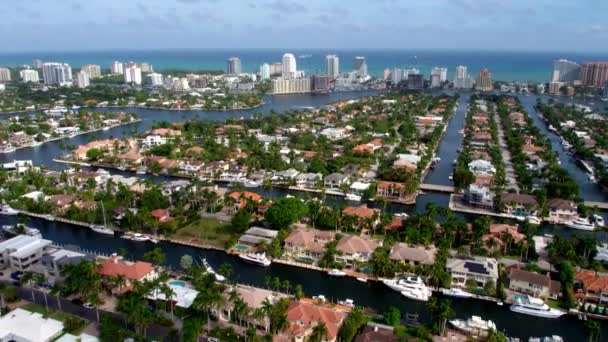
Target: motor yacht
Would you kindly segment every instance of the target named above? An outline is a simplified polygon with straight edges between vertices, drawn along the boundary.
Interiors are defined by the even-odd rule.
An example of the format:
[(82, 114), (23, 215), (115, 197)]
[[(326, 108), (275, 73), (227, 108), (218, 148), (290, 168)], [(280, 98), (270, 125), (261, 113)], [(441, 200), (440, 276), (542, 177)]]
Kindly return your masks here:
[(354, 302), (352, 299), (346, 298), (348, 299), (338, 301), (338, 304), (349, 307), (355, 307)]
[(528, 342), (562, 342), (564, 341), (562, 337), (558, 335), (551, 335), (553, 336), (537, 337), (532, 337), (528, 339)]
[(326, 297), (322, 294), (319, 295), (311, 297), (313, 298), (311, 299), (316, 300), (320, 302), (325, 302), (327, 301)]
[(149, 241), (150, 239), (150, 237), (149, 236), (138, 233), (134, 233), (131, 237), (131, 239), (132, 241), (141, 242)]
[(558, 318), (566, 313), (552, 308), (545, 304), (542, 299), (528, 296), (521, 298), (517, 298), (515, 302), (511, 305), (510, 310), (514, 312), (538, 317), (549, 318)]
[(267, 267), (271, 265), (271, 261), (270, 259), (266, 257), (265, 253), (248, 253), (246, 254), (240, 254), (239, 257), (245, 261), (258, 265)]
[(346, 200), (351, 201), (353, 201), (357, 202), (361, 200), (361, 196), (356, 194), (348, 193), (346, 196)]
[(1, 215), (14, 216), (19, 214), (19, 211), (6, 204), (5, 204), (0, 207), (0, 213)]
[(366, 278), (358, 277), (357, 276), (356, 280), (363, 283), (367, 283), (368, 280)]
[(216, 281), (221, 282), (225, 281), (225, 277), (215, 272), (214, 270), (207, 261), (206, 259), (202, 259), (203, 267), (205, 268), (206, 272), (211, 274), (215, 276)]
[(604, 218), (602, 216), (595, 214), (592, 217), (596, 227), (600, 227), (601, 228), (605, 226)]
[(405, 296), (413, 299), (426, 301), (432, 294), (431, 290), (426, 286), (420, 277), (413, 276), (400, 279), (385, 279), (381, 281), (390, 288), (401, 293)]
[(572, 229), (582, 230), (589, 231), (593, 231), (595, 228), (595, 224), (590, 222), (587, 218), (579, 218), (575, 220), (568, 222), (565, 223), (565, 226)]
[(484, 320), (478, 316), (473, 316), (466, 320), (459, 319), (449, 320), (450, 324), (456, 329), (461, 331), (469, 335), (477, 336), (482, 337), (486, 337), (492, 330), (496, 331), (496, 325), (490, 320)]
[(26, 235), (34, 237), (42, 238), (42, 236), (39, 230), (22, 224), (19, 224), (15, 226), (11, 225), (4, 225), (2, 226), (2, 230), (6, 233), (10, 235)]
[(327, 272), (328, 275), (338, 277), (342, 277), (346, 275), (346, 273), (345, 272), (338, 269), (332, 269)]
[(404, 219), (408, 218), (410, 216), (407, 213), (403, 212), (401, 213), (397, 213), (393, 214), (393, 216)]
[(530, 215), (526, 217), (526, 221), (531, 224), (538, 225), (542, 224), (541, 223), (541, 221), (538, 217), (531, 215)]
[(111, 229), (101, 225), (90, 224), (89, 227), (92, 231), (102, 234), (110, 235), (114, 235), (114, 231)]
[(446, 296), (458, 298), (471, 298), (472, 294), (463, 290), (459, 288), (451, 288), (449, 289), (441, 289), (442, 294)]

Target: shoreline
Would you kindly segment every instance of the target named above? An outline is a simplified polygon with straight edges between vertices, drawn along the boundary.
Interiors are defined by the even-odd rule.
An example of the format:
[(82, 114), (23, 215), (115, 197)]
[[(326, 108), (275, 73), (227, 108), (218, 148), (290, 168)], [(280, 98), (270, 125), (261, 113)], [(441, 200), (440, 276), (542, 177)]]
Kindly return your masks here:
[(4, 152), (0, 151), (0, 154), (9, 154), (21, 149), (30, 148), (34, 148), (42, 146), (47, 143), (55, 141), (73, 138), (78, 136), (97, 132), (107, 130), (118, 127), (126, 126), (135, 123), (143, 122), (141, 118), (139, 118), (126, 123), (122, 123), (114, 125), (102, 127), (103, 128), (98, 128), (86, 131), (83, 131), (76, 134), (63, 136), (49, 139), (42, 142), (38, 145), (27, 145), (23, 146), (15, 147), (13, 151), (8, 152)]

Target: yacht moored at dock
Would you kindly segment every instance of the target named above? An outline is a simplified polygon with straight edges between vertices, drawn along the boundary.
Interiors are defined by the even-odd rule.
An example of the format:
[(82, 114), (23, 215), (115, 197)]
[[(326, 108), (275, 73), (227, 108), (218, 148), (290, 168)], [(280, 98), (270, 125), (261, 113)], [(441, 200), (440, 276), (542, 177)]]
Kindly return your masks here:
[(542, 299), (527, 296), (523, 298), (517, 298), (515, 302), (511, 305), (510, 310), (514, 312), (538, 317), (549, 318), (556, 318), (560, 317), (566, 313), (552, 308), (545, 304)]
[(10, 216), (14, 216), (19, 214), (19, 211), (6, 204), (5, 204), (0, 207), (0, 214), (3, 215)]
[(484, 320), (478, 316), (473, 316), (466, 320), (459, 319), (449, 320), (450, 324), (456, 329), (465, 333), (472, 336), (481, 337), (487, 337), (492, 330), (496, 331), (496, 325), (490, 320)]
[(239, 257), (245, 261), (248, 262), (258, 265), (267, 267), (271, 265), (271, 261), (270, 259), (266, 257), (265, 253), (250, 253), (246, 254), (240, 254)]
[(338, 277), (342, 277), (346, 275), (346, 273), (345, 272), (338, 269), (332, 269), (327, 272), (328, 275)]
[(595, 224), (590, 222), (587, 218), (577, 218), (579, 219), (572, 221), (564, 223), (566, 227), (573, 229), (589, 231), (593, 231), (595, 228)]
[(458, 298), (471, 298), (472, 294), (463, 290), (459, 288), (451, 288), (449, 289), (441, 289), (441, 293), (446, 296)]
[(432, 294), (431, 290), (426, 286), (420, 277), (415, 277), (413, 276), (400, 279), (385, 279), (381, 281), (390, 288), (401, 293), (404, 296), (411, 299), (423, 301), (427, 301)]

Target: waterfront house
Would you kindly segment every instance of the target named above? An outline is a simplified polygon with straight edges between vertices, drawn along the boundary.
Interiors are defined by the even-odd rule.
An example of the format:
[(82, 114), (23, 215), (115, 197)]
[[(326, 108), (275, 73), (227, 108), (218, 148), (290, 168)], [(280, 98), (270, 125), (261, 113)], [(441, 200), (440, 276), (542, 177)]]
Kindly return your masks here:
[(275, 182), (291, 184), (294, 182), (299, 173), (297, 170), (291, 168), (283, 171), (279, 171), (274, 173), (271, 179)]
[(64, 322), (53, 318), (47, 317), (40, 313), (18, 308), (17, 308), (0, 317), (0, 341), (5, 342), (43, 342), (58, 341), (58, 338), (64, 334)]
[[(259, 318), (256, 318), (252, 311), (262, 308), (265, 302), (272, 304), (276, 304), (281, 298), (288, 298), (288, 296), (282, 293), (254, 287), (238, 284), (240, 285), (231, 285), (226, 288), (222, 295), (225, 299), (220, 307), (212, 309), (212, 314), (217, 317), (220, 322), (233, 323), (248, 327), (253, 327), (262, 332), (268, 333), (270, 329), (270, 320), (267, 315)], [(234, 303), (229, 299), (233, 290), (251, 311), (238, 317), (234, 310)]]
[(406, 185), (407, 184), (394, 182), (381, 181), (377, 183), (376, 194), (376, 198), (383, 198), (390, 201), (401, 202), (407, 202), (412, 201), (415, 197), (415, 193), (409, 192)]
[(272, 242), (273, 239), (277, 236), (278, 232), (277, 230), (272, 230), (259, 227), (250, 227), (239, 239), (237, 243), (250, 246), (256, 246), (262, 243), (268, 245)]
[(33, 141), (33, 139), (30, 135), (23, 131), (18, 131), (20, 132), (16, 132), (9, 136), (9, 143), (17, 147), (30, 145)]
[(527, 125), (526, 119), (524, 114), (520, 112), (512, 112), (509, 114), (509, 118), (512, 124), (518, 126), (523, 126)]
[(66, 212), (73, 203), (79, 199), (79, 196), (74, 194), (59, 194), (55, 195), (52, 195), (47, 198), (50, 203), (55, 207), (55, 212), (61, 214)]
[(541, 274), (527, 271), (514, 267), (508, 271), (508, 276), (509, 290), (528, 295), (545, 299), (557, 299), (560, 294), (561, 286), (559, 282), (552, 280), (548, 274)]
[(591, 271), (584, 270), (582, 271), (576, 272), (574, 281), (576, 290), (575, 295), (578, 299), (587, 302), (591, 302), (599, 304), (604, 304), (608, 303), (608, 276), (601, 276), (596, 273)]
[(400, 340), (395, 333), (393, 327), (373, 322), (368, 322), (367, 324), (357, 336), (355, 337), (354, 342), (397, 342)]
[(167, 143), (167, 139), (163, 136), (159, 135), (148, 135), (143, 139), (142, 143), (145, 148), (151, 148), (156, 146), (163, 145)]
[(505, 246), (505, 242), (508, 237), (513, 243), (518, 244), (525, 240), (526, 238), (525, 234), (519, 233), (517, 225), (499, 224), (490, 224), (489, 231), (488, 233), (482, 236), (482, 240), (484, 243), (483, 249), (484, 248), (489, 252), (493, 252), (501, 249)]
[(137, 281), (140, 282), (145, 280), (150, 281), (156, 279), (159, 275), (153, 264), (147, 262), (137, 261), (136, 262), (126, 261), (121, 257), (116, 255), (110, 257), (100, 261), (97, 271), (101, 276), (105, 278), (121, 276), (125, 278), (125, 283), (116, 289), (111, 289), (115, 292), (122, 293), (130, 290), (133, 282)]
[(473, 183), (469, 185), (464, 194), (464, 198), (467, 203), (472, 206), (487, 209), (493, 208), (494, 204), (495, 193), (491, 190), (489, 186), (485, 185), (481, 185)]
[(396, 159), (393, 163), (393, 168), (401, 169), (405, 169), (409, 172), (415, 172), (417, 168), (417, 165), (412, 163), (406, 159)]
[(436, 247), (434, 245), (424, 246), (415, 246), (404, 243), (395, 243), (391, 249), (389, 257), (390, 260), (396, 263), (400, 263), (414, 265), (430, 265), (434, 264), (437, 251)]
[(51, 277), (57, 278), (61, 277), (61, 273), (67, 264), (68, 265), (77, 264), (83, 260), (87, 260), (91, 261), (95, 259), (95, 256), (80, 252), (74, 247), (70, 249), (50, 246), (45, 252), (43, 256), (40, 259), (40, 272), (39, 272)]
[(157, 222), (162, 223), (173, 221), (174, 219), (175, 218), (171, 217), (168, 209), (155, 209), (151, 211), (151, 215)]
[(226, 170), (221, 173), (219, 179), (220, 181), (231, 182), (235, 181), (240, 180), (246, 177), (246, 170), (237, 166), (233, 166)]
[(138, 166), (142, 164), (146, 157), (136, 151), (132, 150), (131, 150), (121, 154), (117, 155), (116, 157), (119, 161), (121, 165)]
[(492, 138), (491, 134), (487, 132), (479, 131), (481, 132), (476, 132), (472, 135), (471, 142), (472, 145), (480, 146), (484, 146), (490, 142)]
[(158, 128), (150, 131), (151, 136), (152, 135), (167, 136), (179, 136), (181, 135), (181, 131), (169, 128)]
[(202, 168), (204, 166), (204, 162), (196, 160), (186, 160), (180, 167), (181, 170), (186, 173), (198, 173)]
[(478, 256), (473, 257), (455, 258), (449, 258), (446, 263), (446, 269), (451, 274), (452, 280), (452, 286), (458, 287), (462, 287), (466, 286), (467, 281), (474, 281), (478, 287), (483, 287), (489, 280), (495, 284), (498, 279), (498, 263), (496, 259)]
[(201, 176), (206, 178), (213, 179), (219, 177), (222, 173), (230, 168), (229, 164), (223, 161), (214, 161), (205, 164), (201, 168), (199, 172)]
[(296, 176), (296, 186), (303, 188), (313, 189), (317, 188), (317, 184), (321, 181), (322, 181), (322, 174), (320, 173), (301, 173)]
[(19, 235), (10, 239), (0, 243), (0, 268), (5, 269), (9, 269), (12, 271), (27, 271), (40, 260), (49, 248), (51, 247), (52, 241), (36, 237), (24, 235)]
[(229, 208), (232, 213), (235, 213), (244, 208), (245, 208), (248, 202), (257, 203), (261, 201), (262, 197), (258, 194), (253, 192), (245, 191), (240, 192), (236, 191), (228, 194), (227, 196), (233, 200), (232, 208)]
[(333, 342), (337, 340), (339, 330), (343, 323), (346, 317), (346, 313), (331, 307), (322, 306), (306, 302), (298, 301), (291, 302), (286, 311), (288, 326), (284, 333), (290, 340), (299, 342), (307, 340), (312, 334), (316, 326), (323, 322), (327, 330), (327, 335), (324, 340), (326, 342)]
[(336, 255), (335, 260), (342, 263), (349, 264), (354, 261), (359, 262), (367, 262), (370, 260), (374, 250), (382, 245), (382, 241), (363, 236), (344, 235), (337, 244), (336, 249), (337, 251), (341, 252), (341, 255)]
[(380, 209), (372, 208), (368, 208), (367, 204), (363, 204), (357, 207), (353, 206), (349, 206), (343, 209), (342, 214), (346, 216), (354, 218), (355, 222), (353, 222), (354, 226), (353, 228), (361, 228), (365, 226), (369, 228), (373, 227), (379, 223)]
[(496, 170), (494, 166), (489, 161), (483, 160), (477, 159), (479, 160), (474, 160), (469, 163), (468, 166), (469, 170), (475, 175), (492, 175), (496, 173)]
[(502, 208), (502, 212), (511, 215), (519, 216), (523, 216), (536, 215), (537, 213), (539, 204), (534, 196), (526, 194), (508, 193), (502, 193), (500, 197), (500, 201)]
[(316, 262), (322, 258), (325, 252), (325, 245), (336, 237), (334, 231), (323, 231), (309, 228), (299, 227), (292, 231), (284, 241), (284, 255), (297, 261), (311, 263)]
[(349, 178), (345, 175), (338, 173), (333, 173), (327, 176), (326, 176), (324, 180), (324, 184), (326, 189), (340, 189), (342, 185), (348, 184), (349, 180)]
[(549, 216), (548, 214), (547, 220), (553, 223), (563, 223), (576, 220), (578, 217), (577, 205), (574, 201), (566, 200), (564, 199), (555, 198), (547, 200), (546, 205), (549, 211)]

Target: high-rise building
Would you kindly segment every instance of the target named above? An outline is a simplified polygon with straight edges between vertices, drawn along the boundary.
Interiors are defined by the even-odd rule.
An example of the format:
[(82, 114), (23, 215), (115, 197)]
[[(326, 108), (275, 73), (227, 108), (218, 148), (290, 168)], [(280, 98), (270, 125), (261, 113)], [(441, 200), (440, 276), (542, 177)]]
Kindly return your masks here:
[(154, 72), (154, 69), (152, 64), (146, 63), (140, 63), (139, 65), (139, 69), (140, 67), (142, 73), (150, 73)]
[(286, 94), (307, 93), (311, 92), (311, 78), (288, 79), (290, 78), (280, 78), (278, 79), (274, 79), (271, 81), (272, 85), (272, 94)]
[(38, 83), (39, 81), (39, 74), (37, 70), (29, 69), (25, 69), (20, 71), (20, 79), (24, 82), (29, 82)]
[(440, 83), (446, 82), (447, 80), (447, 68), (439, 67), (434, 67), (431, 71), (431, 75), (438, 75)]
[(283, 70), (283, 66), (281, 62), (277, 62), (270, 64), (269, 68), (270, 70), (270, 75), (273, 76), (281, 76)]
[(127, 85), (132, 83), (138, 85), (142, 84), (141, 68), (136, 64), (134, 63), (124, 64), (124, 81)]
[(337, 55), (331, 54), (326, 56), (327, 68), (327, 75), (331, 78), (337, 78), (337, 77), (339, 73), (339, 58)]
[(580, 80), (581, 72), (581, 68), (579, 64), (575, 62), (564, 59), (559, 59), (554, 61), (551, 82), (564, 82), (571, 83), (575, 81)]
[(188, 78), (179, 78), (177, 77), (172, 79), (172, 86), (171, 88), (176, 91), (186, 91), (190, 89), (189, 83), (187, 79)]
[(269, 79), (271, 74), (270, 69), (270, 65), (267, 63), (265, 63), (260, 66), (260, 70), (259, 72), (262, 80), (264, 80)]
[(325, 93), (329, 92), (330, 76), (320, 75), (315, 75), (311, 76), (311, 89), (312, 93)]
[(236, 57), (231, 57), (227, 59), (226, 74), (231, 75), (240, 75), (241, 73), (241, 62), (240, 58)]
[(391, 70), (387, 68), (385, 68), (383, 74), (383, 79), (384, 81), (388, 81), (391, 77)]
[(601, 62), (586, 62), (582, 64), (581, 69), (581, 74), (582, 84), (586, 86), (595, 87), (599, 88), (604, 86), (605, 82), (608, 81), (608, 62), (603, 61)]
[(422, 89), (424, 86), (423, 75), (419, 73), (408, 73), (407, 82), (407, 87), (410, 89)]
[(285, 78), (294, 78), (296, 74), (297, 68), (297, 64), (295, 56), (291, 53), (285, 53), (282, 58), (282, 76)]
[(72, 74), (71, 65), (63, 63), (47, 62), (42, 65), (43, 80), (46, 85), (67, 85), (71, 84), (72, 80)]
[(34, 59), (32, 63), (32, 67), (35, 69), (41, 69), (43, 64), (42, 60), (38, 59)]
[(123, 74), (124, 72), (124, 68), (123, 63), (116, 61), (114, 61), (111, 65), (110, 69), (112, 74)]
[(155, 87), (164, 85), (163, 84), (163, 75), (159, 73), (150, 73), (145, 76), (145, 83)]
[(549, 93), (552, 94), (556, 95), (561, 94), (561, 88), (563, 84), (560, 82), (550, 82), (549, 85)]
[(367, 66), (365, 57), (361, 56), (356, 56), (354, 62), (353, 66), (353, 70), (356, 72), (359, 77), (366, 77), (368, 74)]
[(96, 78), (101, 76), (101, 68), (99, 65), (91, 64), (86, 64), (81, 67), (81, 71), (83, 71), (87, 73), (90, 79)]
[(467, 67), (461, 65), (456, 67), (456, 72), (454, 80), (454, 88), (457, 89), (469, 89), (473, 87), (473, 80), (469, 75), (467, 69)]
[(0, 68), (0, 82), (7, 82), (11, 80), (11, 76), (10, 69), (6, 68)]
[(88, 72), (85, 72), (87, 71), (81, 69), (77, 74), (76, 77), (76, 85), (80, 88), (85, 88), (89, 86), (90, 84), (90, 78)]
[(393, 68), (391, 75), (392, 84), (397, 85), (403, 80), (403, 70), (399, 68)]
[(493, 85), (491, 77), (491, 73), (489, 69), (485, 68), (480, 70), (476, 86), (476, 90), (477, 89), (481, 91), (492, 91), (493, 89)]

